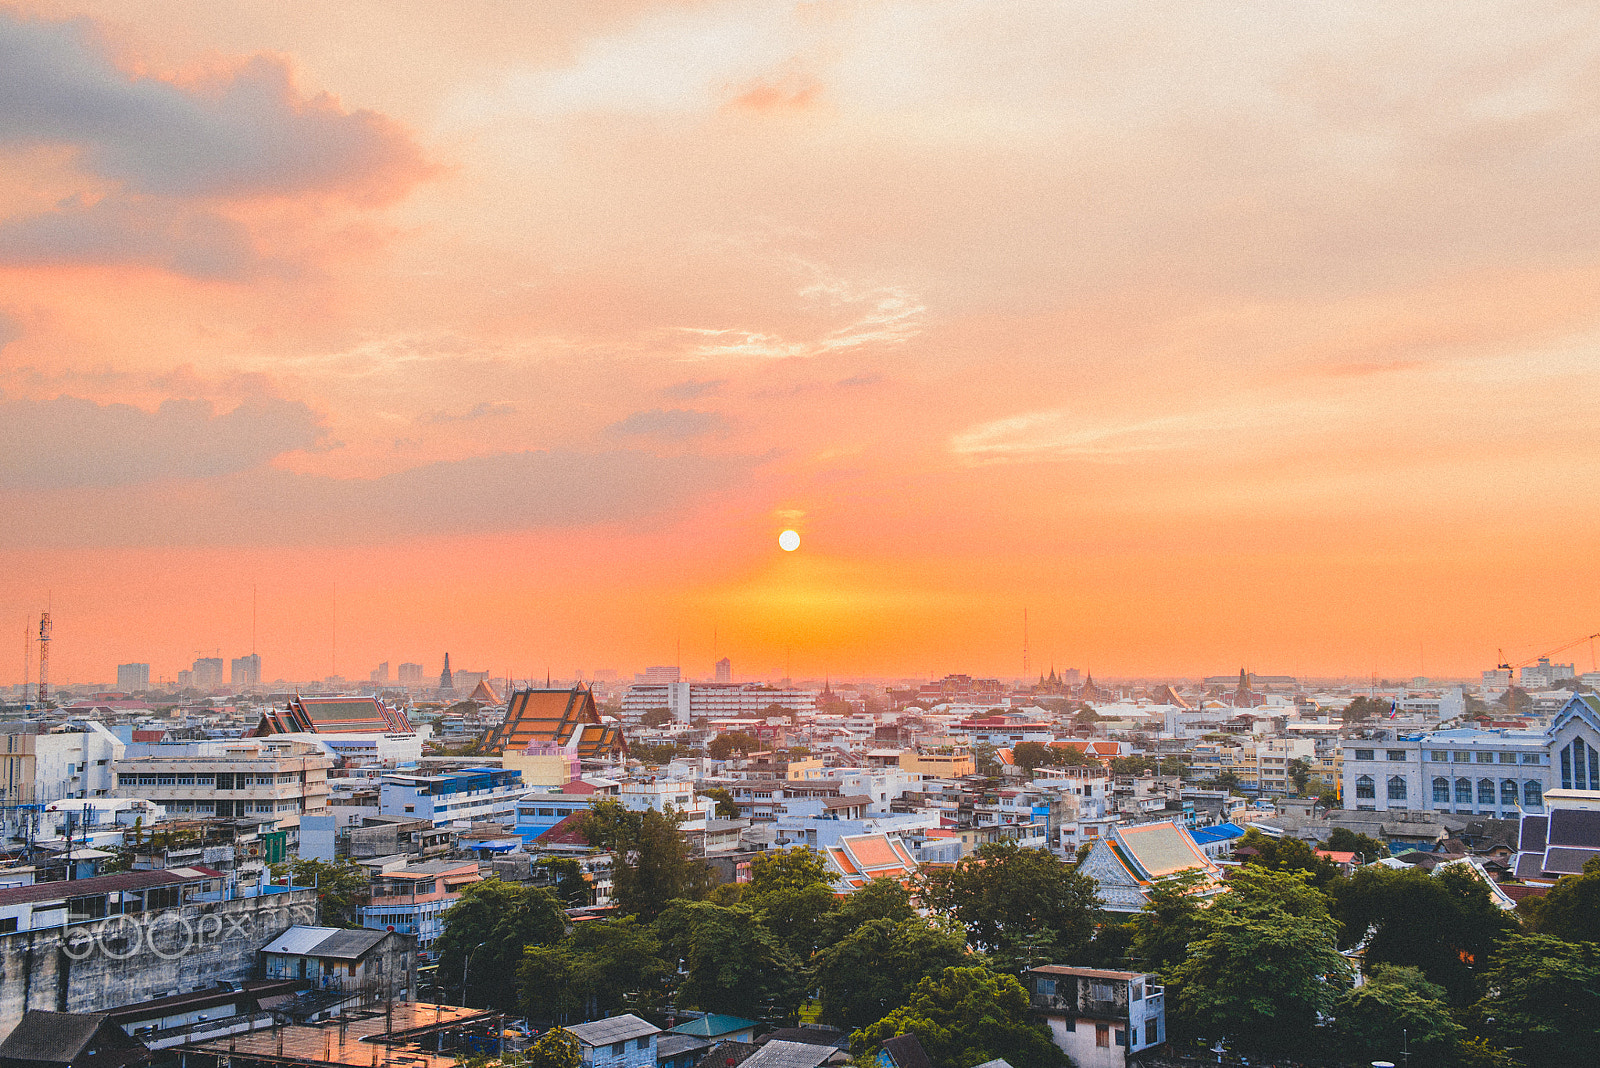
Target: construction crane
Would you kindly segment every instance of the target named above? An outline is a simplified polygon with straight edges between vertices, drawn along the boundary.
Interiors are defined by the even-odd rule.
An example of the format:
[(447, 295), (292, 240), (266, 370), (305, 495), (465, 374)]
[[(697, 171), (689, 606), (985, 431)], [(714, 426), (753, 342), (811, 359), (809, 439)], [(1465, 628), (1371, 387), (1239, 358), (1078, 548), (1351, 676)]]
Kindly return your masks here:
[(1507, 672), (1508, 681), (1507, 698), (1507, 706), (1508, 714), (1513, 713), (1515, 700), (1514, 671), (1586, 642), (1590, 642), (1592, 666), (1596, 664), (1594, 642), (1596, 638), (1600, 638), (1600, 632), (1575, 638), (1547, 651), (1513, 664), (1508, 661), (1502, 649), (1496, 649), (1500, 659), (1495, 669)]

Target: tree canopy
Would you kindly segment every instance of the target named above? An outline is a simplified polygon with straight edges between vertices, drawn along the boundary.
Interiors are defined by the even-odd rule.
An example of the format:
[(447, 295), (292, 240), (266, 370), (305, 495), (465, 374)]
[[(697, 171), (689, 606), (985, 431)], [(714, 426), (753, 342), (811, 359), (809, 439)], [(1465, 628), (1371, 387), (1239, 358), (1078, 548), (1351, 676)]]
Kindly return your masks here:
[(613, 872), (613, 897), (622, 911), (653, 921), (674, 899), (703, 897), (714, 881), (708, 866), (689, 855), (688, 847), (677, 829), (682, 817), (676, 812), (661, 813), (653, 809), (631, 813), (617, 801), (607, 799), (593, 805), (582, 821), (584, 835), (593, 846), (611, 851), (615, 857)]
[(1045, 850), (1021, 847), (1010, 839), (985, 844), (950, 867), (924, 868), (919, 876), (920, 898), (930, 909), (947, 914), (964, 928), (969, 942), (1010, 967), (1022, 968), (1047, 960), (1075, 960), (1086, 951), (1101, 915), (1095, 880)]
[(735, 753), (742, 755), (760, 749), (760, 743), (757, 738), (745, 732), (737, 732), (721, 733), (711, 739), (707, 746), (707, 754), (714, 760), (727, 760)]
[(1531, 898), (1530, 902), (1538, 902), (1531, 911), (1534, 930), (1570, 942), (1588, 942), (1600, 944), (1600, 858), (1591, 858), (1584, 864), (1583, 874), (1562, 876), (1543, 898)]
[(1377, 1059), (1398, 1060), (1398, 1053), (1408, 1054), (1408, 1063), (1421, 1068), (1450, 1064), (1466, 1030), (1453, 1018), (1443, 988), (1426, 980), (1419, 968), (1381, 964), (1375, 967), (1362, 986), (1344, 992), (1334, 1009), (1337, 1027), (1349, 1056), (1363, 1064)]
[(368, 870), (347, 857), (330, 864), (314, 858), (294, 857), (271, 867), (275, 878), (290, 877), (296, 886), (316, 885), (318, 893), (319, 922), (324, 926), (340, 928), (360, 928), (359, 908), (369, 900), (370, 874)]
[(935, 928), (920, 918), (870, 920), (818, 952), (813, 972), (821, 1003), (821, 1021), (849, 1030), (865, 1027), (904, 1005), (922, 979), (971, 961), (961, 934)]
[(1484, 995), (1475, 1007), (1488, 1033), (1532, 1068), (1577, 1068), (1594, 1064), (1595, 1051), (1600, 1048), (1600, 945), (1588, 942), (1569, 942), (1543, 935), (1511, 935), (1500, 944), (1484, 977)]
[(491, 878), (464, 887), (460, 899), (443, 914), (444, 930), (437, 942), (439, 982), (447, 989), (461, 990), (464, 978), (463, 1005), (511, 1010), (518, 1004), (517, 973), (526, 946), (552, 945), (566, 934), (565, 914), (551, 890)]
[(661, 943), (654, 930), (631, 916), (577, 924), (569, 935), (554, 945), (529, 946), (518, 967), (523, 1010), (530, 1018), (558, 1023), (592, 1019), (624, 1012), (652, 1011), (662, 1000), (670, 970), (661, 953)]
[(662, 914), (655, 927), (669, 959), (681, 963), (683, 972), (677, 1000), (680, 1006), (762, 1020), (777, 1021), (793, 1017), (805, 990), (801, 964), (746, 906), (725, 907), (706, 902), (679, 901)]
[(916, 1034), (934, 1068), (968, 1068), (1001, 1057), (1014, 1065), (1035, 1068), (1064, 1068), (1071, 1063), (1051, 1039), (1047, 1027), (1030, 1021), (1028, 992), (1017, 979), (979, 966), (948, 968), (919, 982), (906, 1005), (852, 1034), (852, 1047), (871, 1054), (886, 1040), (902, 1034)]

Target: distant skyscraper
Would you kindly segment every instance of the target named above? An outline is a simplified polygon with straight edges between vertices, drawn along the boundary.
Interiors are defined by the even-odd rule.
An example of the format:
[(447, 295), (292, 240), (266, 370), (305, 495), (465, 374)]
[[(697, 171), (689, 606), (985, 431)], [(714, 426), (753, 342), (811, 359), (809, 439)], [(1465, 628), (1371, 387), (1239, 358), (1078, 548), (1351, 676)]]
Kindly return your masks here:
[(444, 658), (444, 665), (441, 673), (439, 687), (442, 691), (453, 692), (454, 688), (454, 683), (450, 665), (449, 655), (446, 651)]
[(379, 664), (377, 668), (370, 674), (370, 681), (379, 684), (387, 684), (390, 679), (390, 663), (386, 661)]
[(223, 680), (223, 660), (219, 657), (198, 658), (194, 663), (192, 670), (192, 684), (196, 689), (207, 691), (220, 688)]
[(421, 686), (424, 678), (424, 666), (416, 663), (401, 663), (398, 668), (397, 681), (404, 686)]
[(233, 686), (253, 687), (260, 685), (260, 658), (258, 654), (253, 653), (246, 656), (232, 659), (230, 663), (230, 681)]
[(649, 666), (642, 675), (636, 676), (636, 681), (647, 684), (656, 684), (671, 683), (680, 681), (680, 669), (676, 666)]
[(731, 662), (730, 658), (724, 657), (716, 662), (715, 667), (715, 681), (719, 683), (728, 683), (732, 682)]
[(150, 666), (146, 663), (131, 663), (118, 665), (117, 670), (117, 689), (129, 693), (149, 691)]
[(192, 689), (194, 685), (194, 673), (192, 670), (184, 669), (177, 672), (177, 685), (180, 690)]

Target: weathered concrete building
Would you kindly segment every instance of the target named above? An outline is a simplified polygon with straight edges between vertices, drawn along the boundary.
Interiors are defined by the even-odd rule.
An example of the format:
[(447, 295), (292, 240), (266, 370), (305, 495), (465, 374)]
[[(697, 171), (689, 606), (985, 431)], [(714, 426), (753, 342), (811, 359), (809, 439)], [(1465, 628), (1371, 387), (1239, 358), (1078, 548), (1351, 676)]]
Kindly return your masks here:
[(254, 979), (260, 947), (293, 925), (317, 923), (317, 892), (312, 887), (231, 899), (232, 889), (221, 873), (209, 869), (183, 868), (129, 873), (0, 889), (0, 1034), (14, 1027), (29, 1009), (93, 1014), (124, 1005), (215, 986), (216, 982)]

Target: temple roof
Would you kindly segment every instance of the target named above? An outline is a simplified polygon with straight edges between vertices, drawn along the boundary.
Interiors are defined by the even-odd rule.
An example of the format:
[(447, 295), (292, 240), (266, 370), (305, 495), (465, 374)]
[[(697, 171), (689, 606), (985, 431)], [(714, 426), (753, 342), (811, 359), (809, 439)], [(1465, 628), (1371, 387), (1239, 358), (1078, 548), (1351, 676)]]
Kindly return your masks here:
[(286, 708), (265, 711), (254, 733), (260, 737), (283, 733), (341, 734), (348, 733), (413, 733), (413, 728), (403, 712), (389, 706), (373, 696), (347, 696), (309, 697), (297, 695), (290, 699)]

